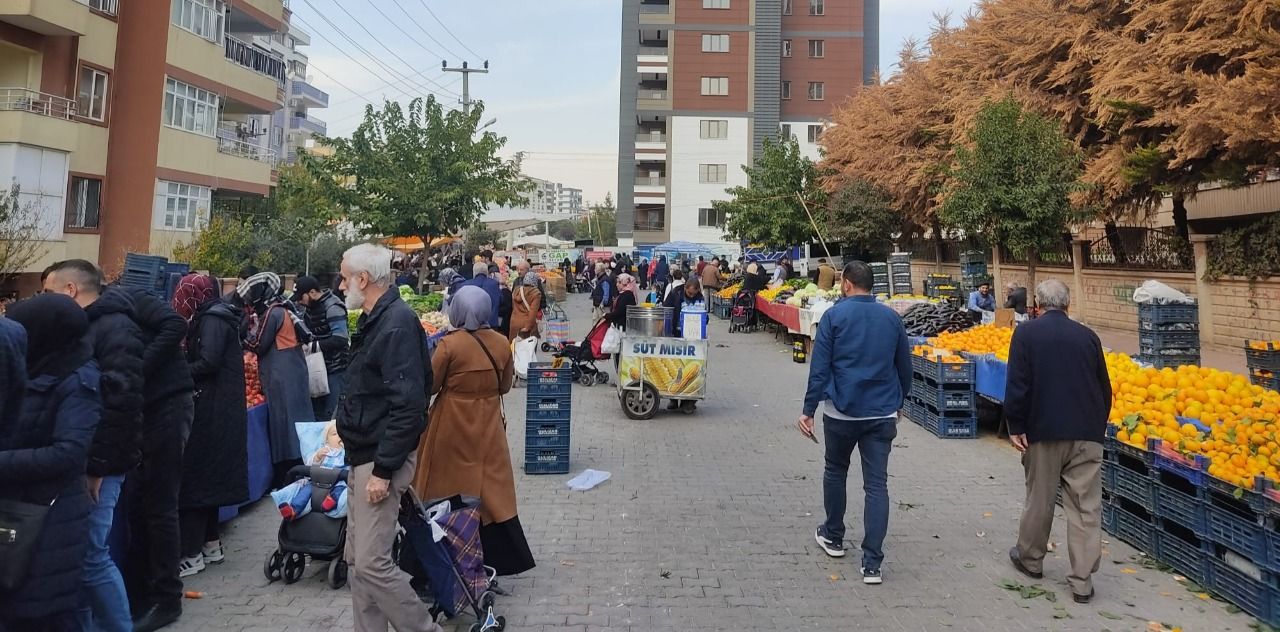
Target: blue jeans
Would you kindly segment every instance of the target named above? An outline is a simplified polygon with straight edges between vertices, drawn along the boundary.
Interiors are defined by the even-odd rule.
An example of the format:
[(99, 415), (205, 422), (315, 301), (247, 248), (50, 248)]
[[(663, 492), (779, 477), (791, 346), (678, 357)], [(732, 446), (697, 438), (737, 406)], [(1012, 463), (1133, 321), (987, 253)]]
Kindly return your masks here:
[(896, 421), (892, 419), (873, 421), (847, 421), (824, 416), (825, 460), (823, 486), (826, 520), (820, 528), (822, 535), (837, 544), (842, 544), (845, 533), (844, 521), (847, 499), (847, 477), (853, 451), (857, 448), (860, 456), (865, 500), (863, 519), (864, 527), (862, 546), (863, 555), (862, 566), (867, 569), (879, 569), (884, 557), (882, 547), (887, 531), (889, 512), (889, 498), (887, 488), (887, 475), (888, 459), (897, 431)]
[(114, 510), (120, 496), (124, 475), (103, 477), (101, 484), (98, 503), (92, 508), (89, 517), (89, 544), (84, 565), (83, 580), (87, 607), (80, 611), (82, 629), (100, 630), (105, 632), (132, 631), (132, 625), (129, 603), (121, 574), (111, 557), (107, 540), (112, 528)]

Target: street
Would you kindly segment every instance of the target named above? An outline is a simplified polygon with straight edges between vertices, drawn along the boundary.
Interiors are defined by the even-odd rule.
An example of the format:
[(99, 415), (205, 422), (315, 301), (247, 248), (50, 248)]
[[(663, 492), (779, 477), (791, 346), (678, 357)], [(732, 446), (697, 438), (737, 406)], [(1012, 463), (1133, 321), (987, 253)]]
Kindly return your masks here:
[[(1104, 533), (1104, 560), (1096, 579), (1097, 598), (1089, 605), (1072, 604), (1066, 581), (1065, 523), (1058, 517), (1043, 581), (1033, 583), (1012, 570), (1006, 552), (1014, 541), (1022, 498), (1022, 474), (1017, 452), (995, 435), (993, 423), (982, 424), (978, 440), (939, 440), (908, 420), (901, 421), (890, 462), (891, 515), (882, 586), (864, 586), (860, 581), (861, 489), (856, 464), (850, 478), (848, 556), (830, 560), (814, 543), (813, 530), (821, 518), (822, 449), (795, 431), (808, 366), (792, 363), (790, 345), (768, 333), (728, 334), (726, 321), (713, 321), (707, 397), (693, 416), (663, 412), (644, 423), (625, 419), (612, 386), (574, 387), (571, 475), (529, 476), (522, 473), (525, 391), (517, 388), (507, 397), (508, 436), (516, 474), (521, 519), (539, 565), (532, 573), (501, 581), (512, 594), (498, 599), (498, 609), (513, 630), (983, 630), (1146, 630), (1149, 620), (1190, 631), (1249, 630), (1256, 620), (1181, 584), (1172, 574), (1146, 566), (1133, 549)], [(310, 565), (299, 584), (268, 583), (262, 573), (263, 560), (273, 549), (280, 517), (269, 501), (260, 501), (224, 528), (227, 562), (209, 568), (186, 583), (203, 598), (186, 600), (183, 619), (170, 629), (303, 630), (352, 628), (349, 590), (331, 590), (324, 585), (324, 564)], [(612, 480), (586, 493), (570, 491), (564, 481), (587, 467), (612, 472)], [(589, 300), (579, 293), (567, 300), (575, 337), (588, 328)], [(1015, 584), (1034, 584), (1053, 593), (1019, 592)], [(474, 621), (464, 614), (449, 629), (465, 629)]]

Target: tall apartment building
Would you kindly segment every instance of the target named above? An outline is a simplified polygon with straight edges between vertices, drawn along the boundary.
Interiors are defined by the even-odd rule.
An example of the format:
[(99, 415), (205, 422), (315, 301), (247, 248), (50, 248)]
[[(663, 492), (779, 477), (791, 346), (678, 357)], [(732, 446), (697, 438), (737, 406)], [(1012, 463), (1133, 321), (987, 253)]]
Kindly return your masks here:
[(284, 57), (252, 43), (254, 38), (287, 31), (288, 13), (281, 0), (30, 0), (23, 2), (0, 2), (0, 183), (19, 185), (21, 203), (38, 209), (42, 222), (43, 254), (16, 283), (24, 293), (34, 286), (34, 274), (53, 261), (77, 257), (96, 261), (109, 270), (118, 269), (127, 251), (167, 254), (203, 224), (215, 199), (268, 195), (277, 158), (264, 131), (286, 98), (286, 73)]
[(310, 45), (310, 36), (296, 24), (288, 23), (285, 32), (256, 37), (254, 42), (269, 49), (284, 60), (287, 78), (285, 92), (287, 97), (283, 108), (276, 111), (271, 120), (270, 145), (283, 162), (291, 164), (296, 161), (299, 151), (313, 146), (312, 137), (327, 135), (327, 123), (311, 114), (310, 110), (328, 108), (329, 94), (311, 84), (308, 78), (308, 56), (299, 48)]
[(619, 245), (644, 245), (679, 240), (710, 244), (722, 244), (724, 219), (711, 210), (712, 200), (727, 199), (726, 188), (747, 183), (741, 166), (750, 164), (764, 139), (790, 133), (809, 157), (818, 158), (817, 142), (829, 113), (843, 98), (871, 79), (878, 64), (878, 0), (624, 0), (622, 21), (617, 226)]
[(560, 186), (558, 188), (558, 201), (557, 214), (575, 215), (581, 212), (583, 208), (582, 189)]

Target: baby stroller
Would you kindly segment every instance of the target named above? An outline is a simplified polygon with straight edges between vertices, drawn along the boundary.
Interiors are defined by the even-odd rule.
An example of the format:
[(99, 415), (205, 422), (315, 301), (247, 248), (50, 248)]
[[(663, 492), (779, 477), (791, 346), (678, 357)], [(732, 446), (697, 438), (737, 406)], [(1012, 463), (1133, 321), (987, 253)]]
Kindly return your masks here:
[(744, 332), (754, 332), (757, 326), (757, 317), (755, 303), (756, 296), (754, 292), (739, 291), (733, 300), (731, 307), (729, 333)]
[(594, 288), (592, 275), (586, 267), (584, 270), (576, 276), (576, 280), (577, 292), (582, 293), (591, 293)]
[(565, 311), (561, 308), (559, 303), (551, 303), (545, 313), (545, 322), (542, 329), (544, 337), (541, 343), (541, 349), (545, 352), (552, 352), (563, 347), (568, 341), (570, 321)]
[(283, 520), (278, 531), (278, 547), (269, 555), (264, 564), (264, 574), (269, 581), (283, 580), (287, 584), (295, 583), (301, 578), (306, 566), (306, 558), (311, 557), (313, 561), (329, 561), (327, 584), (336, 590), (346, 584), (348, 572), (347, 563), (343, 560), (347, 522), (346, 518), (333, 518), (326, 515), (321, 504), (335, 484), (347, 479), (348, 469), (298, 465), (289, 471), (290, 481), (309, 476), (312, 482), (311, 506), (312, 511), (295, 520)]
[(577, 344), (564, 344), (553, 356), (560, 358), (569, 358), (573, 363), (573, 379), (584, 386), (591, 386), (595, 384), (607, 384), (609, 380), (609, 374), (595, 365), (595, 361), (607, 359), (611, 356), (601, 352), (602, 343), (609, 328), (609, 322), (605, 319), (600, 319), (592, 328), (584, 340)]
[(480, 532), (479, 498), (456, 496), (447, 499), (419, 502), (413, 490), (402, 496), (399, 519), (404, 531), (403, 552), (410, 552), (426, 574), (435, 603), (431, 610), (434, 617), (453, 618), (469, 607), (478, 621), (470, 627), (470, 632), (502, 631), (505, 627), (505, 618), (493, 614), (497, 590), (494, 580), (497, 572), (484, 564)]

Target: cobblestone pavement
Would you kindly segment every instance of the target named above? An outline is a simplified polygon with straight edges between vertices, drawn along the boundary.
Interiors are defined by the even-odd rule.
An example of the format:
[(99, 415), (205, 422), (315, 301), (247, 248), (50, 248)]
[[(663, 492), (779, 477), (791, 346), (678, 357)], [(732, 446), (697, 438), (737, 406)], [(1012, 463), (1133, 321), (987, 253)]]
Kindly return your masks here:
[[(856, 549), (842, 560), (831, 560), (816, 548), (812, 535), (821, 513), (822, 450), (793, 430), (808, 366), (792, 363), (789, 347), (765, 333), (727, 335), (722, 321), (714, 326), (708, 396), (695, 415), (663, 414), (648, 422), (629, 421), (622, 415), (614, 388), (574, 386), (572, 470), (593, 468), (612, 472), (612, 479), (594, 490), (574, 493), (563, 485), (570, 476), (517, 476), (521, 518), (540, 566), (503, 584), (514, 593), (497, 601), (512, 630), (674, 631), (697, 630), (1144, 630), (1151, 619), (1192, 631), (1249, 630), (1254, 619), (1197, 596), (1167, 573), (1142, 567), (1132, 548), (1108, 537), (1093, 604), (1072, 604), (1066, 582), (1065, 522), (1057, 520), (1053, 539), (1061, 548), (1047, 560), (1043, 587), (1056, 593), (1057, 601), (1026, 599), (998, 584), (1022, 579), (1007, 563), (1021, 505), (1022, 476), (1016, 452), (985, 426), (979, 440), (939, 440), (909, 421), (901, 422), (890, 465), (891, 519), (883, 586), (860, 584)], [(267, 583), (261, 563), (274, 546), (279, 517), (268, 502), (259, 502), (226, 528), (227, 561), (189, 580), (188, 589), (204, 592), (203, 599), (186, 601), (186, 615), (174, 629), (313, 630), (352, 628), (349, 592), (324, 586), (324, 565), (312, 565), (298, 584)], [(515, 390), (507, 400), (510, 448), (517, 464), (523, 455), (523, 390)], [(855, 549), (861, 530), (857, 467), (851, 475), (850, 539)], [(570, 295), (569, 305), (576, 336), (588, 326), (585, 297)], [(464, 615), (456, 629), (465, 630), (472, 620)]]

